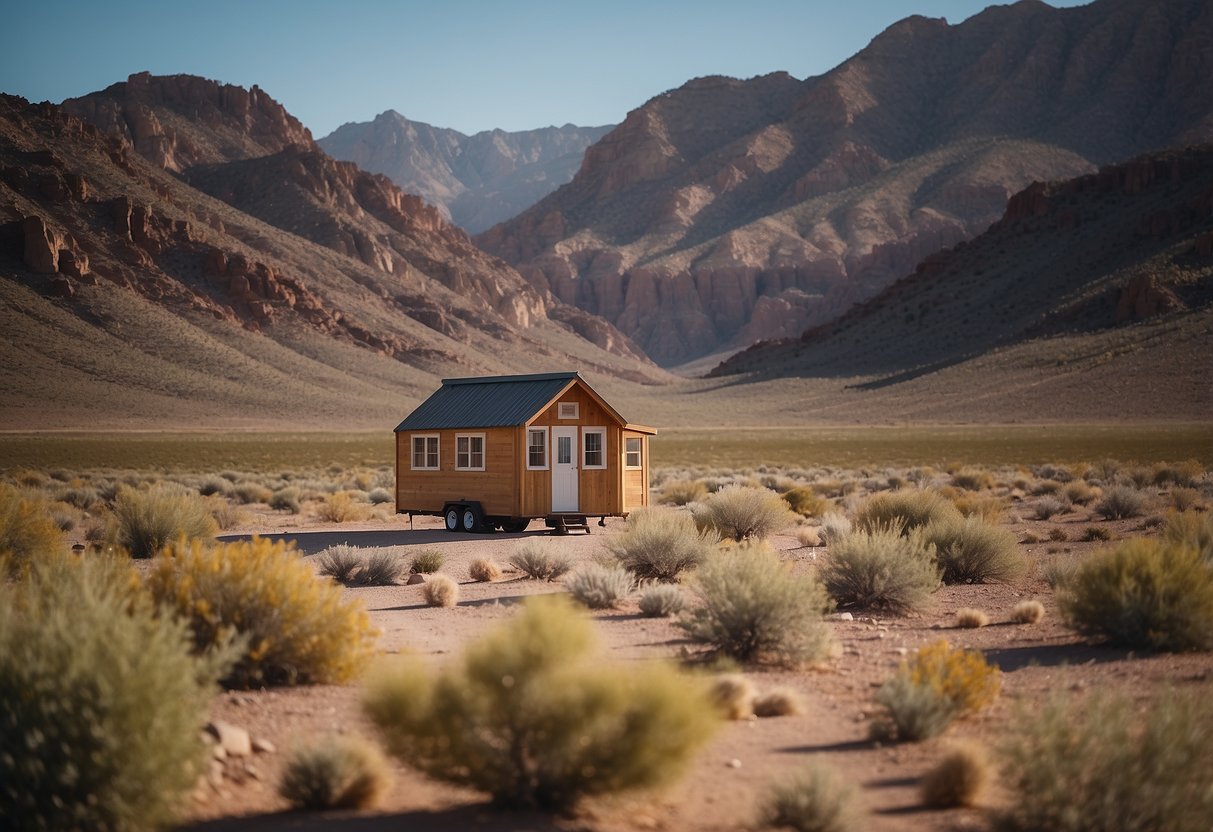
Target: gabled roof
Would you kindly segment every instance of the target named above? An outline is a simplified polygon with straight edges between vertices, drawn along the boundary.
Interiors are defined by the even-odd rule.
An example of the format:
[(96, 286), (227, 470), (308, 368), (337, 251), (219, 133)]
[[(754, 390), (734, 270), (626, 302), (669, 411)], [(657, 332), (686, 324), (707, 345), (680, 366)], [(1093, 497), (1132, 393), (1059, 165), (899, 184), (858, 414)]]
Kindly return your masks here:
[(547, 406), (577, 380), (584, 382), (576, 372), (442, 379), (442, 386), (413, 411), (395, 430), (400, 431), (503, 427), (523, 425)]

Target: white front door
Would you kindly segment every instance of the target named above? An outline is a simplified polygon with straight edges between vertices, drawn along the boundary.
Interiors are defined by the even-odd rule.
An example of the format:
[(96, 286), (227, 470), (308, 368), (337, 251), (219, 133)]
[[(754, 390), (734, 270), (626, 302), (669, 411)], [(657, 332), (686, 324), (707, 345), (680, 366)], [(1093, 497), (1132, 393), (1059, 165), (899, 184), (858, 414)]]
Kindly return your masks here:
[(579, 509), (577, 437), (578, 433), (577, 427), (553, 427), (552, 504), (552, 512), (575, 512)]

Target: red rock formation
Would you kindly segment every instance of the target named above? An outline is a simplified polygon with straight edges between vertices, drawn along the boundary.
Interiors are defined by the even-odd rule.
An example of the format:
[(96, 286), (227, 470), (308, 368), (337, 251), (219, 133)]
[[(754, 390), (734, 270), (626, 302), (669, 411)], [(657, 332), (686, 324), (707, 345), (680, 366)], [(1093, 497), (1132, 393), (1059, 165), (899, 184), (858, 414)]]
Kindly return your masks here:
[(1118, 323), (1143, 320), (1158, 314), (1186, 308), (1174, 291), (1165, 286), (1161, 286), (1154, 275), (1140, 274), (1134, 276), (1121, 292), (1117, 302), (1115, 316)]

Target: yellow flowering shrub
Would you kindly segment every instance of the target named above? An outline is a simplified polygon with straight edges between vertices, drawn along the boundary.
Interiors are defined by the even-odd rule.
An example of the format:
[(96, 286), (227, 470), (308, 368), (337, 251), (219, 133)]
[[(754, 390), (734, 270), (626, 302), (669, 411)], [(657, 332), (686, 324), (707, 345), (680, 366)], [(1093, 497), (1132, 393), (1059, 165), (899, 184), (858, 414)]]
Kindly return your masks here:
[(960, 712), (974, 712), (992, 703), (1000, 691), (1001, 681), (999, 668), (988, 665), (980, 652), (950, 647), (946, 640), (940, 640), (918, 649), (912, 661), (906, 663), (904, 670), (912, 684), (931, 688), (953, 702)]
[(202, 653), (234, 640), (242, 644), (243, 651), (225, 682), (230, 686), (344, 682), (358, 675), (372, 656), (377, 634), (360, 602), (347, 598), (340, 587), (327, 580), (318, 579), (297, 553), (283, 543), (254, 538), (250, 541), (208, 546), (199, 540), (181, 541), (165, 550), (145, 579), (145, 587), (157, 602), (167, 606), (190, 626), (196, 651)]

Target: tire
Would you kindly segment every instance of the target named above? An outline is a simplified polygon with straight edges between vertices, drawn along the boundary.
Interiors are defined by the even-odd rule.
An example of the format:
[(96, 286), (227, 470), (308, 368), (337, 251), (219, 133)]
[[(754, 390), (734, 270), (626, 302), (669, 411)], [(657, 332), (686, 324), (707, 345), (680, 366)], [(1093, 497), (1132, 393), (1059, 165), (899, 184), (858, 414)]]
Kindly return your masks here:
[(460, 531), (460, 507), (453, 505), (447, 507), (444, 515), (446, 530), (449, 532), (456, 532)]
[(502, 530), (507, 533), (518, 533), (523, 531), (529, 526), (529, 519), (514, 519), (501, 523)]
[(472, 507), (465, 507), (460, 514), (459, 519), (461, 531), (468, 533), (478, 532), (481, 527), (481, 522), (478, 513)]

